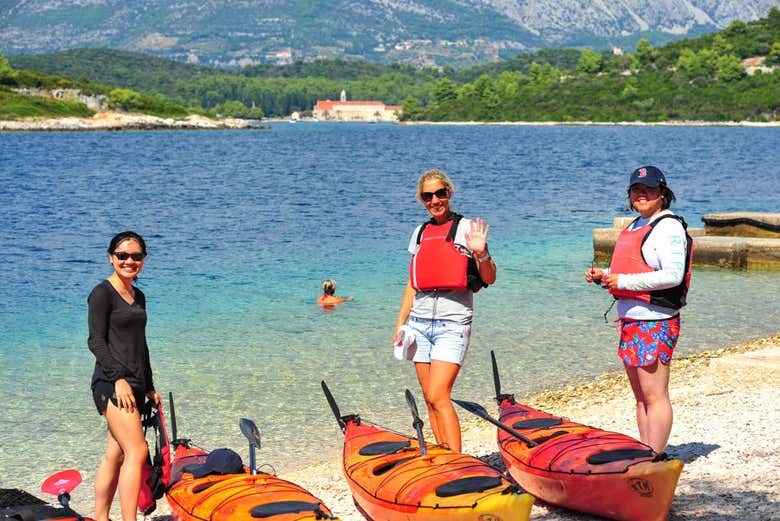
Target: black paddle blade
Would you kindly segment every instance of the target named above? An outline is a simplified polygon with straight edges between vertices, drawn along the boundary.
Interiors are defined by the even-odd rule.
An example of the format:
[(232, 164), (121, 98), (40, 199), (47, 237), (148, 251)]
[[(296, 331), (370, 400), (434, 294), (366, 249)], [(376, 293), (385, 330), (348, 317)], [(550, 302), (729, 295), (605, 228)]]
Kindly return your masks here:
[(324, 380), (321, 382), (321, 386), (324, 393), (327, 401), (342, 431), (345, 431), (346, 427), (346, 423), (342, 417), (338, 406), (332, 394), (329, 389)]
[(539, 444), (537, 443), (503, 423), (489, 415), (486, 409), (477, 403), (454, 399), (452, 401), (461, 407), (493, 424), (499, 428), (512, 435), (524, 442), (531, 448)]
[(246, 437), (250, 444), (258, 448), (262, 447), (261, 446), (261, 441), (260, 434), (259, 430), (256, 425), (252, 420), (245, 418), (241, 418), (239, 424), (242, 434)]
[(486, 409), (482, 406), (474, 402), (467, 401), (455, 399), (451, 400), (462, 408), (484, 419), (492, 419)]
[(173, 393), (169, 392), (169, 404), (171, 426), (172, 432), (173, 440), (178, 440), (177, 432), (177, 428), (174, 402)]
[(423, 456), (427, 455), (427, 450), (422, 432), (423, 422), (419, 416), (419, 413), (414, 396), (409, 389), (405, 389), (405, 395), (406, 399), (412, 413), (413, 419), (413, 426), (416, 431), (420, 448), (421, 454)]
[(405, 389), (405, 396), (408, 404), (410, 408), (415, 422), (422, 422), (419, 416), (419, 412), (417, 407), (415, 398), (409, 389)]
[(491, 357), (491, 361), (492, 365), (493, 376), (495, 391), (495, 395), (497, 399), (501, 394), (501, 389), (500, 380), (499, 376), (497, 363), (494, 351), (492, 349), (490, 353)]

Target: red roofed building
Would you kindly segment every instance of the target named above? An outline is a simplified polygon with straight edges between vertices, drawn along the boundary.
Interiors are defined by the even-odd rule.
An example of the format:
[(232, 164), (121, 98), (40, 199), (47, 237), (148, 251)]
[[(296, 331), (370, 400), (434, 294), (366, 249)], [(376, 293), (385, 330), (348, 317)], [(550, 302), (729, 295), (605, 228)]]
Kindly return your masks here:
[(340, 101), (322, 100), (318, 100), (313, 109), (313, 116), (318, 119), (322, 120), (341, 121), (358, 121), (373, 122), (377, 121), (398, 122), (398, 115), (401, 111), (401, 106), (388, 106), (379, 101), (346, 101), (346, 93), (342, 91)]

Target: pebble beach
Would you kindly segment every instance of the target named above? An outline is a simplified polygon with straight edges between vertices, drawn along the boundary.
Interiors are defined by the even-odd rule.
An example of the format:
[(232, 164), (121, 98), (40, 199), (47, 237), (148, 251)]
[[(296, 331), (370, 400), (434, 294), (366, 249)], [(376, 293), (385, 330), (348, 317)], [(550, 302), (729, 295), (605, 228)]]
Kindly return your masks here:
[[(780, 422), (780, 333), (768, 337), (746, 342), (722, 349), (702, 352), (673, 361), (670, 388), (675, 417), (674, 424), (667, 452), (685, 463), (670, 514), (669, 520), (741, 521), (767, 521), (780, 519), (780, 433), (776, 427)], [(605, 373), (592, 382), (541, 392), (527, 402), (531, 406), (587, 424), (636, 436), (633, 400), (627, 380), (622, 372)], [(360, 521), (364, 519), (355, 508), (338, 461), (330, 461), (280, 475), (303, 486), (323, 501), (342, 521)], [(503, 465), (495, 443), (496, 432), (492, 425), (459, 411), (462, 423), (464, 451), (477, 456), (500, 469)], [(600, 518), (544, 504), (537, 500), (531, 512), (531, 519), (541, 521), (586, 521)], [(150, 521), (171, 521), (166, 501), (162, 499)], [(495, 405), (487, 404), (488, 409), (494, 416), (497, 411)]]

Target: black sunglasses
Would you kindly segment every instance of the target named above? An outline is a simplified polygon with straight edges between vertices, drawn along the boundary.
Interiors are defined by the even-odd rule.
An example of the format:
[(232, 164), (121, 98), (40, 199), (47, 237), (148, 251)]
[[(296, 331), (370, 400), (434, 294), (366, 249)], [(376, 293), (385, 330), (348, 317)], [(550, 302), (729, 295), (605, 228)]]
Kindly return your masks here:
[(119, 252), (114, 252), (114, 255), (118, 260), (123, 261), (127, 260), (129, 258), (133, 258), (131, 259), (138, 262), (141, 261), (145, 258), (146, 254), (142, 252), (137, 253)]
[(449, 197), (449, 192), (447, 188), (442, 188), (433, 192), (421, 192), (421, 198), (424, 202), (428, 202), (432, 201), (434, 195), (439, 199), (445, 199)]

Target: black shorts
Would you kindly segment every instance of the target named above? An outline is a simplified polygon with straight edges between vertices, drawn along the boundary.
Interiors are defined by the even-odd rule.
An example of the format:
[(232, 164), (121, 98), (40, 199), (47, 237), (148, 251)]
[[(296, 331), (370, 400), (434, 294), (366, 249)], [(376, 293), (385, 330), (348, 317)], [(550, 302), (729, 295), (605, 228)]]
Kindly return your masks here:
[[(108, 406), (108, 400), (110, 399), (114, 406), (118, 407), (115, 391), (115, 387), (114, 383), (102, 380), (98, 380), (92, 385), (93, 399), (99, 415), (104, 415), (105, 412)], [(144, 405), (146, 393), (133, 389), (133, 393), (135, 398), (136, 404), (139, 409)]]

